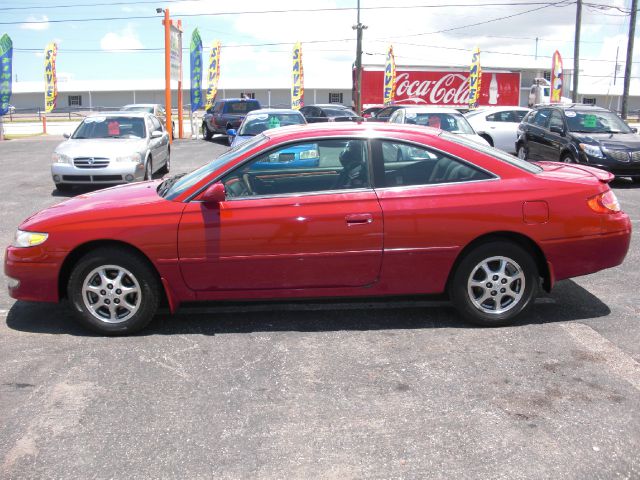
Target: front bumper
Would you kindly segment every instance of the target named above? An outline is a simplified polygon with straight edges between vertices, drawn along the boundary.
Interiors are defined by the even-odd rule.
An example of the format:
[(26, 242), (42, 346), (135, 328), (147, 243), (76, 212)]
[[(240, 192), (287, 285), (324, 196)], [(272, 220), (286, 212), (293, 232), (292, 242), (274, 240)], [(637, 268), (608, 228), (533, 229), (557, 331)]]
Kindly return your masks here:
[(11, 297), (19, 300), (49, 302), (59, 302), (58, 280), (60, 270), (65, 254), (61, 252), (55, 253), (47, 252), (41, 247), (18, 248), (9, 246), (5, 252), (4, 274), (8, 277), (8, 292)]
[(630, 162), (622, 162), (607, 158), (600, 158), (587, 155), (585, 153), (581, 153), (580, 157), (581, 163), (594, 167), (602, 169), (611, 173), (618, 177), (625, 177), (640, 178), (640, 162), (628, 161)]
[(59, 184), (120, 184), (144, 180), (144, 164), (135, 162), (111, 162), (107, 167), (97, 168), (80, 168), (70, 164), (62, 163), (54, 163), (51, 167), (51, 172), (54, 183)]

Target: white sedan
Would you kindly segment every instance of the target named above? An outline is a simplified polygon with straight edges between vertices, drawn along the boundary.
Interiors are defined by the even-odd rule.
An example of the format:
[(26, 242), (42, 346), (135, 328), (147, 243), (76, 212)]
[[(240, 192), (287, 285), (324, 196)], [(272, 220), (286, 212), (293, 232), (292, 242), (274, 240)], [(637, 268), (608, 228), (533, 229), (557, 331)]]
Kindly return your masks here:
[(421, 125), (436, 128), (466, 137), (473, 141), (483, 145), (488, 145), (487, 140), (479, 136), (462, 114), (457, 109), (435, 106), (407, 106), (394, 111), (389, 120), (389, 123), (395, 123)]
[(510, 107), (482, 107), (478, 109), (467, 112), (465, 117), (476, 131), (481, 136), (493, 146), (508, 153), (515, 153), (515, 145), (517, 137), (517, 128), (521, 121), (530, 109), (523, 107)]

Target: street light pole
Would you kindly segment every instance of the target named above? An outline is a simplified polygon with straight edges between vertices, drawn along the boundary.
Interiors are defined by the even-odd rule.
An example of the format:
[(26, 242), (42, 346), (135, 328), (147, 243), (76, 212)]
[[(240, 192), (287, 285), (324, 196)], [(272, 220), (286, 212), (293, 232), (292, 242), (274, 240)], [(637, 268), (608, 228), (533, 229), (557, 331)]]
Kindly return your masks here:
[(621, 116), (623, 119), (627, 119), (628, 113), (628, 101), (630, 84), (632, 65), (634, 42), (635, 30), (636, 22), (637, 0), (632, 0), (631, 5), (630, 20), (628, 42), (625, 69), (625, 75), (623, 87), (622, 107)]
[(165, 39), (165, 102), (166, 122), (165, 126), (168, 133), (170, 143), (172, 143), (172, 139), (173, 133), (172, 124), (171, 81), (170, 52), (171, 49), (170, 42), (170, 35), (171, 23), (169, 9), (164, 9), (164, 20), (163, 20)]
[(573, 78), (572, 101), (573, 103), (577, 103), (578, 99), (578, 87), (579, 65), (580, 32), (581, 28), (581, 22), (582, 0), (577, 0), (576, 5), (576, 23), (575, 27), (574, 50), (574, 65)]

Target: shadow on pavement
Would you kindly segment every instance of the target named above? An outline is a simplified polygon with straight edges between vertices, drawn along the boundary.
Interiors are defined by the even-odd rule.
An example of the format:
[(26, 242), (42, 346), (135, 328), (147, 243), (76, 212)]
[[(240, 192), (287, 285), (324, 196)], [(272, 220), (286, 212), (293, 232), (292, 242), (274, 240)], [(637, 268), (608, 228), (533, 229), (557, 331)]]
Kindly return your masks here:
[[(185, 306), (175, 316), (161, 311), (154, 320), (140, 335), (169, 335), (191, 333), (206, 335), (278, 331), (318, 332), (351, 330), (355, 331), (438, 328), (479, 328), (464, 322), (447, 302), (412, 298), (408, 300), (359, 300), (340, 303), (317, 301), (279, 303), (225, 303)], [(528, 313), (523, 315), (515, 325), (538, 324), (596, 318), (610, 315), (610, 309), (595, 296), (571, 280), (558, 282), (551, 296), (542, 296)], [(18, 301), (10, 309), (6, 321), (9, 328), (23, 332), (88, 336), (96, 336), (75, 322), (72, 314), (65, 303), (51, 305)]]

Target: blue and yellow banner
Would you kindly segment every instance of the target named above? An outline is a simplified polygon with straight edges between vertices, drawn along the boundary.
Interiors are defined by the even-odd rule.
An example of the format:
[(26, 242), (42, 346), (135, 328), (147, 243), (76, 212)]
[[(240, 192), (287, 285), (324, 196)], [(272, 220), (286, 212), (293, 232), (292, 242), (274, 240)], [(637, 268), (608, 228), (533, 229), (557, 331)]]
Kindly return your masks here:
[(385, 105), (389, 105), (393, 103), (395, 96), (396, 70), (395, 58), (392, 45), (390, 45), (386, 58), (384, 77), (383, 96), (383, 102)]
[(469, 109), (474, 109), (478, 107), (479, 103), (481, 84), (481, 79), (482, 71), (480, 61), (480, 51), (478, 47), (476, 47), (473, 52), (470, 68), (469, 81), (469, 98), (468, 96)]
[(213, 106), (217, 92), (220, 73), (220, 59), (221, 45), (220, 41), (215, 41), (212, 46), (209, 63), (208, 76), (208, 84), (205, 109), (209, 109)]
[(297, 42), (294, 46), (292, 60), (293, 60), (292, 77), (291, 100), (291, 109), (298, 110), (304, 106), (303, 96), (304, 98), (304, 75), (302, 59), (302, 51), (300, 42)]
[(563, 87), (563, 66), (562, 59), (560, 53), (556, 50), (553, 55), (552, 60), (551, 85), (550, 103), (560, 103), (562, 95)]
[(5, 115), (9, 109), (9, 103), (12, 92), (12, 58), (13, 48), (12, 41), (7, 34), (3, 34), (0, 38), (0, 116)]
[(52, 112), (56, 105), (58, 91), (57, 90), (56, 67), (57, 45), (52, 42), (45, 47), (44, 59), (45, 99), (45, 112), (48, 113)]
[(190, 44), (190, 96), (191, 110), (192, 112), (197, 110), (203, 106), (202, 89), (202, 41), (197, 27), (193, 32)]

